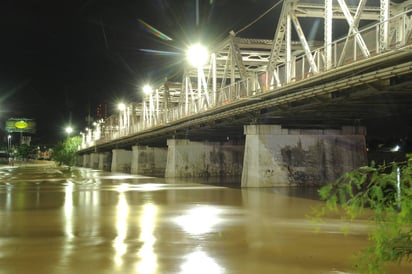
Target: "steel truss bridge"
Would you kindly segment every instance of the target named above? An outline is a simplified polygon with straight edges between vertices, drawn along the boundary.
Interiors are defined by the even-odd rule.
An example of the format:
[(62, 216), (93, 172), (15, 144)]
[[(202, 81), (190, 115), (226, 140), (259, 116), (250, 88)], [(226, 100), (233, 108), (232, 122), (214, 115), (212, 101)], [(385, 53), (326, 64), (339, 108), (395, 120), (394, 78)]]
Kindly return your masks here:
[[(94, 127), (82, 134), (83, 141), (80, 153), (139, 144), (156, 145), (165, 144), (166, 138), (182, 138), (210, 140), (224, 140), (243, 135), (243, 125), (257, 123), (275, 123), (289, 127), (310, 128), (329, 128), (338, 127), (367, 119), (382, 118), (392, 114), (410, 115), (412, 107), (412, 0), (394, 3), (389, 0), (361, 0), (357, 1), (343, 0), (284, 0), (273, 39), (254, 39), (242, 38), (232, 31), (224, 41), (212, 47), (207, 65), (196, 67), (187, 67), (180, 82), (167, 81), (154, 89), (141, 103), (129, 103), (123, 110), (103, 121), (97, 121)], [(317, 23), (323, 31), (322, 39), (313, 39), (308, 26)]]

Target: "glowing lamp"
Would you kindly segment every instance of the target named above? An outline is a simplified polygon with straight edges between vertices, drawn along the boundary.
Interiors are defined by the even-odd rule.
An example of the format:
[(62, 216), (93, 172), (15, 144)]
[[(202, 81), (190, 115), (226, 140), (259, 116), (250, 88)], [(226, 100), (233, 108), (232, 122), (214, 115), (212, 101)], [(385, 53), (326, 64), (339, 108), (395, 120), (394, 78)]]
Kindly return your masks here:
[(143, 91), (146, 95), (150, 95), (152, 92), (153, 91), (151, 86), (150, 85), (146, 85), (143, 87)]
[(118, 110), (122, 111), (125, 110), (126, 107), (124, 103), (119, 103), (118, 106)]
[(196, 67), (200, 67), (206, 64), (208, 60), (208, 50), (203, 46), (199, 44), (195, 44), (188, 49), (187, 54), (187, 59), (191, 65), (195, 66)]

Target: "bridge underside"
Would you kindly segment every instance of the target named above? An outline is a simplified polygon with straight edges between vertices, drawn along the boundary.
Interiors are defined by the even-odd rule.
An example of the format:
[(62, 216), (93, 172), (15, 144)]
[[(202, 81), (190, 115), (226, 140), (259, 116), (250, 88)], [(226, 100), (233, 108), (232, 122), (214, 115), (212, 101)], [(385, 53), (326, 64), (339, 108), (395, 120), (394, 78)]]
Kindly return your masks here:
[(312, 128), (322, 129), (339, 128), (343, 125), (368, 126), (376, 125), (381, 120), (380, 126), (383, 131), (388, 125), (382, 122), (386, 119), (396, 121), (399, 117), (406, 118), (411, 117), (406, 123), (412, 124), (412, 74), (391, 79), (391, 86), (382, 85), (378, 82), (333, 92), (328, 95), (304, 99), (291, 103), (287, 103), (261, 109), (256, 111), (220, 119), (212, 119), (203, 124), (176, 131), (175, 136), (180, 137), (187, 137), (200, 140), (206, 136), (211, 140), (239, 139), (243, 137), (243, 125), (252, 124), (281, 124), (285, 127), (305, 129)]
[[(128, 147), (133, 144), (157, 146), (165, 146), (168, 139), (178, 138), (190, 139), (195, 141), (202, 140), (215, 141), (244, 140), (243, 126), (251, 124), (280, 124), (287, 128), (296, 128), (307, 129), (311, 128), (324, 129), (339, 128), (343, 125), (364, 126), (379, 126), (383, 132), (389, 125), (384, 123), (385, 119), (395, 121), (400, 117), (407, 124), (412, 124), (412, 72), (399, 77), (395, 77), (365, 84), (361, 84), (354, 87), (350, 87), (323, 95), (306, 98), (292, 102), (273, 104), (265, 104), (266, 106), (256, 110), (248, 111), (248, 108), (240, 104), (232, 109), (227, 115), (221, 114), (202, 117), (203, 123), (195, 123), (191, 120), (162, 127), (161, 132), (143, 132), (134, 136), (117, 140), (116, 147)], [(231, 115), (234, 111), (239, 113), (236, 115)], [(99, 148), (104, 150), (104, 144)], [(113, 147), (113, 143), (106, 146)], [(256, 98), (257, 101), (262, 99)], [(404, 120), (409, 117), (408, 121)]]
[[(395, 60), (392, 64), (387, 63), (379, 70), (369, 70), (364, 67), (357, 69), (353, 66), (346, 72), (335, 72), (328, 78), (324, 76), (316, 81), (305, 84), (297, 83), (298, 87), (294, 88), (293, 84), (275, 93), (262, 94), (238, 101), (223, 110), (219, 109), (214, 109), (159, 127), (157, 131), (143, 131), (138, 134), (117, 140), (117, 147), (126, 147), (136, 143), (144, 145), (159, 146), (165, 146), (167, 139), (180, 138), (195, 140), (224, 141), (244, 139), (243, 126), (251, 124), (280, 124), (284, 127), (306, 129), (311, 128), (324, 129), (339, 128), (343, 125), (360, 126), (376, 125), (380, 120), (412, 117), (412, 64), (404, 59), (412, 57), (401, 55), (403, 64), (397, 65)], [(389, 125), (381, 124), (381, 129), (383, 130)], [(251, 100), (254, 104), (250, 104)]]

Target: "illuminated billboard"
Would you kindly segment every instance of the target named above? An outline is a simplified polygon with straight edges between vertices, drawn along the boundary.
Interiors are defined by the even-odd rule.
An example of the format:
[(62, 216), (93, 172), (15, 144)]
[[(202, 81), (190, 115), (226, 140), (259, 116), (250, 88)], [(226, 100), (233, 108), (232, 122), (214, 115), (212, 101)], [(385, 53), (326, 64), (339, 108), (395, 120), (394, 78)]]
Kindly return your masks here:
[(16, 132), (31, 133), (35, 133), (36, 129), (36, 124), (35, 120), (31, 119), (23, 118), (11, 118), (6, 121), (6, 131), (10, 132)]

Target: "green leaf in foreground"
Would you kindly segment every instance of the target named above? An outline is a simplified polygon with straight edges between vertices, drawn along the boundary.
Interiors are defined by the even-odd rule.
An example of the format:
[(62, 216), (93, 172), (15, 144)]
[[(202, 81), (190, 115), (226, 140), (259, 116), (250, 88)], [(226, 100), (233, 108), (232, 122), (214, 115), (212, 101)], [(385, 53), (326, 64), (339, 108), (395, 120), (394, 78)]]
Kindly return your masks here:
[(412, 179), (412, 155), (408, 154), (406, 162), (395, 162), (375, 167), (374, 165), (359, 168), (345, 174), (334, 182), (323, 186), (319, 191), (320, 198), (325, 201), (324, 206), (316, 210), (315, 217), (322, 218), (329, 212), (336, 212), (339, 208), (343, 209), (343, 218), (355, 219), (362, 217), (366, 210), (370, 219), (374, 224), (369, 236), (370, 245), (366, 250), (362, 250), (355, 267), (358, 273), (386, 273), (384, 267), (387, 263), (407, 261), (405, 262), (412, 263)]

